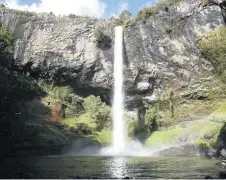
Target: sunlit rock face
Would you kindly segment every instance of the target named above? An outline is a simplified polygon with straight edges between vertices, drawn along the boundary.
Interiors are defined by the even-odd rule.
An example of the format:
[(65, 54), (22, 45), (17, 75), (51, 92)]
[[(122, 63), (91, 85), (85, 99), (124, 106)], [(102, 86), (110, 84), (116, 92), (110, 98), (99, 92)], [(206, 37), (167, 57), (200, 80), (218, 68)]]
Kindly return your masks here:
[[(183, 0), (179, 5), (161, 9), (158, 13), (145, 20), (129, 24), (124, 30), (124, 62), (125, 60), (124, 73), (125, 77), (124, 84), (126, 97), (125, 98), (127, 108), (132, 109), (145, 104), (150, 104), (157, 99), (159, 94), (169, 88), (180, 89), (183, 96), (200, 91), (204, 89), (208, 91), (212, 77), (211, 73), (212, 67), (210, 63), (202, 58), (197, 46), (197, 42), (200, 36), (211, 30), (215, 29), (224, 24), (224, 20), (219, 6), (213, 5), (202, 8), (201, 1), (193, 0)], [(69, 84), (76, 90), (83, 95), (93, 94), (103, 96), (110, 104), (113, 81), (113, 58), (114, 37), (113, 28), (108, 21), (99, 20), (87, 18), (78, 18), (58, 17), (48, 14), (42, 14), (34, 15), (22, 14), (4, 9), (0, 9), (0, 22), (14, 30), (16, 39), (14, 56), (18, 64), (25, 66), (34, 75), (40, 76), (55, 81), (60, 84)], [(106, 41), (108, 44), (98, 47), (94, 40), (94, 30), (99, 28), (102, 29), (111, 37), (112, 41)]]
[[(128, 96), (131, 102), (138, 101), (136, 102), (150, 103), (156, 100), (159, 93), (170, 87), (173, 89), (183, 89), (182, 92), (186, 97), (186, 93), (194, 92), (194, 93), (202, 89), (210, 89), (208, 81), (211, 81), (211, 73), (212, 67), (210, 63), (201, 57), (197, 44), (198, 39), (204, 34), (209, 31), (217, 28), (224, 23), (221, 10), (218, 6), (209, 6), (205, 8), (201, 6), (200, 1), (193, 0), (185, 1), (185, 0), (177, 6), (163, 9), (157, 14), (151, 17), (145, 21), (141, 21), (131, 25), (126, 30), (125, 41), (126, 49), (129, 65), (126, 77), (126, 83), (129, 87)], [(134, 89), (136, 93), (134, 96)], [(147, 89), (143, 87), (149, 87)]]

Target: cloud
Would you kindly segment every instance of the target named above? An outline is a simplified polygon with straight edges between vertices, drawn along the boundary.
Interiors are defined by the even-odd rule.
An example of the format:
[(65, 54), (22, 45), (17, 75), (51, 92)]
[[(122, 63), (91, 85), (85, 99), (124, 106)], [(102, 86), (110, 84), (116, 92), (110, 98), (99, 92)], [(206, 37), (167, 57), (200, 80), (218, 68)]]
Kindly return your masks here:
[(67, 15), (71, 13), (78, 15), (85, 15), (97, 17), (102, 17), (104, 14), (107, 5), (100, 0), (42, 0), (38, 3), (34, 3), (30, 5), (20, 5), (18, 1), (19, 0), (5, 0), (6, 3), (8, 7), (15, 9), (31, 11), (38, 12), (52, 12), (57, 15)]
[(112, 13), (111, 16), (118, 17), (121, 13), (123, 10), (128, 10), (128, 6), (129, 6), (128, 2), (123, 2), (119, 4), (119, 7), (116, 13)]
[(124, 10), (128, 10), (128, 2), (124, 2), (120, 4), (119, 12), (122, 12)]

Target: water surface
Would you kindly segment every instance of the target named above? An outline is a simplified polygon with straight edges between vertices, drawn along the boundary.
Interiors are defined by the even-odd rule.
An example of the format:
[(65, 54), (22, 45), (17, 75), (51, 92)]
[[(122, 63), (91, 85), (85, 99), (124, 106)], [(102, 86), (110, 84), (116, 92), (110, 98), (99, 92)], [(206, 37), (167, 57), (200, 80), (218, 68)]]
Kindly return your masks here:
[(52, 157), (46, 157), (12, 158), (5, 160), (1, 169), (1, 178), (49, 178), (55, 179), (56, 178), (97, 178), (101, 179), (122, 178), (163, 178), (198, 179), (204, 179), (208, 175), (217, 178), (219, 174), (219, 170), (215, 167), (216, 161), (197, 158), (162, 158), (144, 157), (140, 158), (130, 157), (90, 157), (54, 156)]

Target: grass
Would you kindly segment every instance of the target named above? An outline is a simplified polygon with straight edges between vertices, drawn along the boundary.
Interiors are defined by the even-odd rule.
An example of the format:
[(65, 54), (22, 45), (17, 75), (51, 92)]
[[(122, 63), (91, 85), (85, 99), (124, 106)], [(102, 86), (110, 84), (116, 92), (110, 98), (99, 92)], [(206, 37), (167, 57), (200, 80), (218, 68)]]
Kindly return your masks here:
[(208, 0), (201, 0), (202, 6), (204, 7), (208, 4)]
[(176, 129), (165, 131), (157, 131), (152, 134), (145, 142), (146, 145), (151, 146), (156, 146), (165, 145), (169, 144), (168, 145), (172, 144), (177, 143), (178, 139), (180, 135), (183, 131), (183, 129), (179, 128), (177, 129)]
[(213, 112), (212, 115), (212, 116), (221, 115), (226, 115), (226, 102), (223, 102), (218, 109)]
[(15, 13), (22, 16), (29, 16), (27, 17), (32, 16), (36, 15), (36, 13), (35, 12), (25, 11), (18, 10), (14, 9), (4, 8), (5, 9), (9, 12), (12, 13), (10, 12)]
[[(171, 129), (170, 130), (160, 131), (154, 132), (144, 143), (148, 146), (153, 146), (157, 147), (174, 145), (179, 144), (181, 138), (186, 139), (188, 139), (188, 143), (204, 143), (205, 141), (209, 141), (213, 142), (210, 144), (214, 144), (215, 141), (216, 143), (216, 137), (219, 133), (221, 128), (224, 124), (216, 122), (209, 120), (197, 120), (195, 121), (180, 123)], [(208, 136), (213, 138), (208, 139), (208, 140), (203, 137)]]
[(76, 125), (83, 123), (81, 124), (87, 124), (88, 126), (89, 127), (93, 129), (96, 129), (97, 125), (94, 119), (94, 117), (93, 119), (90, 115), (86, 114), (84, 114), (80, 116), (76, 122)]
[(209, 148), (213, 147), (217, 141), (217, 137), (219, 136), (214, 136), (213, 138), (209, 139), (202, 138), (192, 144), (196, 144), (200, 146), (200, 147)]
[(112, 137), (112, 132), (110, 130), (106, 129), (102, 130), (101, 132), (97, 132), (95, 133), (91, 136), (88, 136), (94, 140), (98, 141), (100, 144), (104, 146), (104, 145), (108, 145), (111, 141)]
[(224, 79), (221, 80), (225, 81), (226, 71), (225, 72), (226, 64), (225, 58), (226, 54), (225, 50), (226, 46), (226, 28), (223, 26), (222, 26), (216, 30), (212, 31), (209, 32), (200, 39), (199, 38), (198, 45), (198, 46), (204, 58), (205, 58), (210, 61), (215, 69), (214, 71)]
[(71, 127), (75, 127), (76, 123), (76, 119), (75, 118), (72, 118), (64, 120), (64, 123), (63, 123), (66, 127), (70, 128)]
[(81, 115), (79, 118), (73, 118), (65, 119), (64, 121), (64, 125), (65, 125), (67, 129), (74, 128), (74, 129), (78, 128), (80, 124), (83, 124), (87, 126), (88, 128), (93, 130), (96, 129), (97, 125), (93, 118), (92, 118), (88, 115), (86, 114)]

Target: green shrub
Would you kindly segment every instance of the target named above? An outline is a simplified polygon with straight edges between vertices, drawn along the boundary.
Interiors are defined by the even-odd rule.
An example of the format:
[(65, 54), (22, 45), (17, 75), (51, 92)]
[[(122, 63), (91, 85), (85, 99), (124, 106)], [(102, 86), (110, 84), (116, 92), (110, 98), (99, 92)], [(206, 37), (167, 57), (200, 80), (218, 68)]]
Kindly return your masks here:
[(123, 28), (126, 28), (131, 21), (132, 21), (131, 17), (132, 15), (128, 10), (124, 10), (119, 16), (119, 18), (113, 18), (115, 17), (110, 18), (111, 25), (112, 23), (114, 27), (117, 26), (123, 26)]
[(136, 17), (137, 22), (138, 21), (140, 20), (144, 20), (146, 19), (157, 12), (158, 11), (162, 8), (165, 7), (169, 7), (175, 5), (176, 5), (182, 0), (167, 0), (162, 2), (161, 2), (156, 5), (156, 6), (148, 8), (144, 8), (139, 11)]
[(65, 128), (70, 130), (75, 131), (78, 133), (85, 134), (90, 134), (96, 132), (100, 132), (104, 129), (109, 129), (111, 126), (111, 111), (110, 107), (105, 104), (105, 103), (101, 101), (100, 97), (96, 97), (92, 95), (84, 99), (83, 105), (85, 112), (78, 116), (79, 117), (75, 117), (68, 119), (67, 118), (64, 122)]
[(136, 20), (139, 21), (140, 20), (144, 20), (151, 16), (154, 12), (155, 14), (155, 8), (153, 7), (149, 8), (144, 8), (138, 12), (137, 17), (136, 15)]
[(35, 12), (24, 11), (13, 9), (8, 9), (9, 12), (15, 13), (22, 16), (29, 16), (27, 17), (32, 16), (36, 14)]
[(57, 102), (62, 102), (66, 101), (71, 102), (71, 96), (69, 96), (73, 94), (73, 89), (69, 86), (55, 86), (52, 84), (48, 84), (44, 82), (40, 82), (39, 84), (42, 89), (52, 98)]
[(134, 122), (130, 124), (129, 132), (129, 136), (133, 138), (137, 137), (138, 136), (143, 133), (148, 132), (149, 134), (150, 130), (147, 124), (142, 124), (142, 125), (137, 121)]
[(112, 132), (108, 129), (104, 129), (101, 131), (96, 133), (95, 137), (94, 138), (95, 140), (99, 142), (103, 145), (107, 145), (111, 142), (112, 136)]
[(157, 113), (155, 109), (151, 108), (149, 108), (146, 113), (145, 118), (145, 123), (148, 127), (150, 130), (151, 131), (156, 129), (157, 127)]
[(130, 137), (134, 137), (138, 136), (143, 133), (150, 133), (157, 129), (157, 119), (156, 110), (153, 108), (149, 108), (146, 113), (144, 122), (140, 123), (137, 119), (130, 117), (130, 119), (127, 118), (127, 121), (129, 125), (129, 135)]
[(80, 17), (80, 16), (73, 14), (69, 14), (68, 17), (71, 18), (76, 18)]
[(96, 43), (97, 47), (103, 50), (107, 50), (111, 48), (111, 45), (112, 41), (110, 37), (111, 36), (106, 35), (101, 29), (95, 29), (93, 33), (94, 39), (94, 43)]
[(84, 101), (83, 106), (85, 110), (88, 115), (89, 116), (96, 122), (97, 126), (97, 130), (100, 131), (105, 128), (107, 128), (111, 126), (111, 111), (110, 107), (106, 105), (106, 104), (101, 101), (100, 97), (90, 96), (84, 99)]
[(135, 115), (133, 115), (126, 113), (125, 114), (125, 121), (127, 122), (128, 128), (128, 136), (134, 138), (135, 136), (135, 129), (138, 123), (138, 120), (137, 115), (133, 114)]
[(215, 69), (216, 72), (223, 77), (226, 77), (226, 50), (225, 52), (226, 46), (226, 28), (223, 26), (218, 29), (214, 31), (209, 32), (198, 41), (198, 46), (204, 58), (205, 58), (210, 61)]
[(43, 81), (42, 83), (40, 80), (39, 85), (42, 89), (47, 95), (43, 100), (46, 102), (56, 102), (64, 105), (65, 115), (66, 118), (79, 117), (83, 112), (84, 114), (84, 109), (82, 105), (83, 101), (83, 98), (75, 94), (70, 86), (57, 86), (53, 84), (47, 84), (47, 83)]
[(201, 0), (202, 5), (203, 7), (207, 5), (208, 4), (208, 0)]
[(96, 123), (94, 119), (88, 115), (86, 114), (84, 114), (79, 117), (80, 118), (75, 118), (65, 119), (64, 121), (64, 125), (66, 129), (72, 132), (82, 135), (88, 135), (94, 133), (96, 131), (96, 127), (97, 127)]
[(0, 9), (5, 9), (5, 5), (4, 4), (0, 4)]

